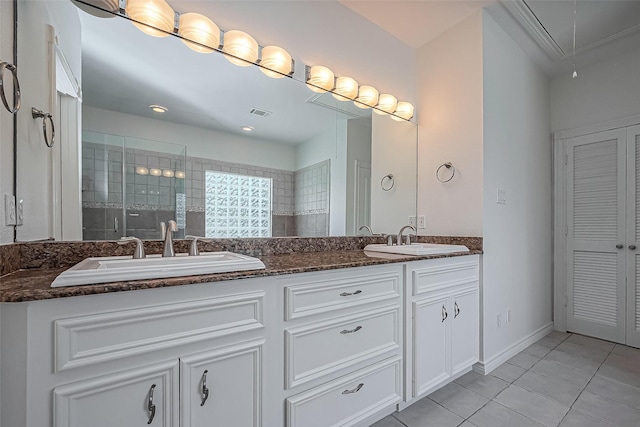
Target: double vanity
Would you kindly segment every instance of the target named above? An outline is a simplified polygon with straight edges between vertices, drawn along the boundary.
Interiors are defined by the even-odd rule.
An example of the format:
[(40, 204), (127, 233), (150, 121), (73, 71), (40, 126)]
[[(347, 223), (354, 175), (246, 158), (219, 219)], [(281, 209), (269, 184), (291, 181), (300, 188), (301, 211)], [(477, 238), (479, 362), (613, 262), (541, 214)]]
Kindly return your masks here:
[[(2, 425), (47, 426), (208, 426), (213, 424), (224, 426), (366, 426), (411, 403), (470, 370), (478, 358), (478, 283), (480, 246), (468, 245), (471, 251), (417, 256), (361, 250), (380, 243), (373, 238), (358, 238), (353, 247), (334, 247), (329, 239), (308, 239), (316, 251), (264, 250), (253, 253), (265, 267), (252, 270), (139, 280), (112, 277), (111, 283), (51, 288), (51, 284), (64, 268), (21, 270), (2, 277), (1, 309)], [(36, 252), (54, 248), (60, 257), (72, 258), (79, 251), (56, 245), (89, 245), (85, 243), (33, 243)], [(177, 258), (207, 259), (207, 254)], [(148, 257), (153, 265), (163, 258)]]

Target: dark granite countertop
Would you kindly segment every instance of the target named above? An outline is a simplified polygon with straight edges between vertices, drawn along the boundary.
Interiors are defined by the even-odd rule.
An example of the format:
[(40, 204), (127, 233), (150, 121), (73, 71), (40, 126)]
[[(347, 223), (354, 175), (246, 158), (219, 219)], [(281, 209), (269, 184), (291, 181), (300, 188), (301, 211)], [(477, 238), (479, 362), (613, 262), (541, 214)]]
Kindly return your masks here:
[(248, 278), (308, 272), (374, 265), (475, 254), (481, 254), (482, 250), (472, 250), (468, 253), (460, 253), (424, 256), (410, 256), (367, 252), (360, 250), (340, 250), (332, 251), (262, 255), (258, 256), (267, 267), (263, 270), (223, 273), (160, 279), (129, 281), (102, 284), (52, 288), (50, 286), (54, 279), (68, 267), (22, 269), (0, 277), (0, 302), (18, 302), (42, 300), (96, 294), (167, 287)]

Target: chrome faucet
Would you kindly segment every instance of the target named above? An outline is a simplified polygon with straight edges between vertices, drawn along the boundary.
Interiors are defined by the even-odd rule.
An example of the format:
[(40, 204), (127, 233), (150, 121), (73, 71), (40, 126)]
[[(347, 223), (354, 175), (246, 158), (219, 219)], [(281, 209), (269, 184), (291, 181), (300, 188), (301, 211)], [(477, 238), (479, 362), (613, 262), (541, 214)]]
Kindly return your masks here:
[(361, 231), (364, 229), (366, 229), (372, 236), (374, 235), (373, 231), (371, 227), (367, 225), (361, 225), (358, 230)]
[(408, 228), (416, 232), (416, 228), (412, 225), (404, 225), (400, 230), (397, 235), (396, 245), (400, 245), (409, 244), (410, 246), (410, 235), (405, 236), (407, 237), (406, 242), (402, 242), (402, 237), (404, 230)]
[(133, 259), (141, 259), (145, 258), (145, 253), (143, 243), (139, 238), (130, 236), (132, 237), (122, 237), (117, 243), (120, 245), (126, 244), (132, 242), (136, 242), (136, 246), (135, 250), (133, 254)]
[(169, 220), (167, 224), (163, 222), (160, 223), (162, 234), (164, 240), (163, 251), (162, 257), (171, 257), (175, 256), (175, 252), (173, 246), (173, 232), (177, 232), (177, 223), (173, 220)]
[(196, 256), (200, 255), (197, 243), (199, 241), (207, 242), (211, 242), (213, 240), (207, 238), (196, 236), (188, 235), (184, 238), (192, 241), (190, 245), (189, 255), (192, 256)]

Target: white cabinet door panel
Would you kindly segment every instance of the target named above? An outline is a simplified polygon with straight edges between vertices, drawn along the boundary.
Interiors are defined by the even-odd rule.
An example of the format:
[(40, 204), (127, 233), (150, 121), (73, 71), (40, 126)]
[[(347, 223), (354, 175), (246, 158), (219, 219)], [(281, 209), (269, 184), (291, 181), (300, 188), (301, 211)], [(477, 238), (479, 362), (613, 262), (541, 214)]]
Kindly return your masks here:
[(450, 320), (452, 325), (452, 331), (451, 368), (452, 370), (451, 375), (455, 375), (464, 370), (478, 361), (479, 341), (478, 310), (478, 289), (474, 289), (467, 291), (454, 294), (452, 298), (452, 307)]
[(413, 303), (413, 396), (415, 397), (446, 379), (450, 376), (450, 343), (448, 339), (450, 335), (448, 317), (452, 315), (449, 308), (449, 298), (445, 296), (437, 296), (439, 297), (421, 299)]
[(262, 341), (253, 341), (244, 344), (181, 358), (180, 362), (181, 376), (181, 427), (230, 426), (257, 427), (261, 425), (261, 386)]
[(134, 427), (143, 426), (172, 427), (178, 424), (178, 362), (174, 361), (96, 378), (54, 388), (54, 427)]

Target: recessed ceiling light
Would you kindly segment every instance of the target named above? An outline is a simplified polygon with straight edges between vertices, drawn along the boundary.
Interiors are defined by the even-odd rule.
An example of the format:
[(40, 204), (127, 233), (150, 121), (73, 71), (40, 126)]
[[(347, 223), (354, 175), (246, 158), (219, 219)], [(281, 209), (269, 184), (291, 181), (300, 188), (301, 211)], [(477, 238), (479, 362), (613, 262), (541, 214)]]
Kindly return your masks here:
[(250, 132), (254, 130), (255, 129), (251, 126), (244, 126), (241, 128), (243, 131)]
[(168, 111), (168, 110), (166, 107), (158, 105), (150, 105), (149, 108), (153, 111), (157, 113), (164, 113)]

